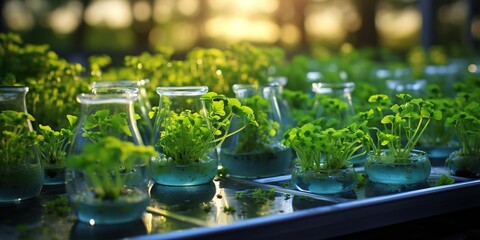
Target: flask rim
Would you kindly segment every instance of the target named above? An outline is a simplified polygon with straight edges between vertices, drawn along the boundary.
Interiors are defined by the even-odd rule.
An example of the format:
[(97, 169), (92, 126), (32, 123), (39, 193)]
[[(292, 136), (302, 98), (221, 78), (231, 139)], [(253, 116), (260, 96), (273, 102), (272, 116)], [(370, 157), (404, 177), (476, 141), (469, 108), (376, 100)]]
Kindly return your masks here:
[(90, 93), (82, 93), (78, 95), (77, 96), (76, 100), (80, 103), (91, 104), (98, 104), (119, 103), (123, 103), (127, 104), (136, 101), (138, 96), (137, 92), (111, 93), (98, 94)]
[(25, 86), (0, 86), (0, 92), (12, 92), (25, 93), (29, 91), (29, 87)]
[(108, 81), (103, 80), (101, 81), (96, 81), (92, 83), (92, 88), (105, 87), (142, 87), (149, 83), (149, 79), (134, 80), (124, 79), (120, 79), (122, 80)]
[(159, 95), (170, 96), (200, 96), (205, 94), (209, 91), (207, 86), (179, 86), (177, 87), (158, 87), (157, 86), (156, 91)]

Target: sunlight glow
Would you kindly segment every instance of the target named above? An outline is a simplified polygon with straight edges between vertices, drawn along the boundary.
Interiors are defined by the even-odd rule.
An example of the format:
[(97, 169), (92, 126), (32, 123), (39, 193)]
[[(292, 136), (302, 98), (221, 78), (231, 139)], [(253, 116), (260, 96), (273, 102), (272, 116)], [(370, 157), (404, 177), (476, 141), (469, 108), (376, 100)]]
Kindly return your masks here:
[(130, 9), (129, 1), (125, 0), (96, 0), (89, 5), (85, 11), (85, 20), (88, 25), (95, 26), (104, 25), (108, 27), (116, 29), (129, 27), (132, 23), (132, 15)]
[(142, 22), (146, 21), (151, 18), (152, 12), (151, 7), (149, 2), (144, 0), (140, 0), (142, 1), (135, 1), (133, 5), (133, 15), (136, 21)]
[(319, 11), (315, 11), (307, 15), (305, 21), (305, 27), (307, 32), (312, 36), (319, 39), (325, 39), (331, 41), (340, 41), (344, 39), (346, 35), (346, 33), (342, 26), (342, 19), (343, 15), (340, 9), (336, 7), (332, 6), (328, 6), (321, 9), (316, 9)]
[(278, 40), (280, 36), (280, 30), (277, 24), (267, 18), (259, 19), (249, 19), (241, 17), (234, 17), (221, 16), (213, 18), (206, 21), (205, 28), (206, 35), (215, 38), (222, 38), (233, 41), (247, 40), (251, 41), (274, 42)]
[(297, 44), (300, 40), (301, 34), (299, 30), (295, 25), (291, 24), (287, 24), (282, 27), (281, 37), (281, 41), (287, 44), (292, 45)]
[(27, 8), (25, 4), (18, 0), (12, 0), (5, 3), (2, 14), (5, 20), (5, 24), (10, 28), (14, 30), (20, 31), (24, 31), (32, 29), (34, 25), (34, 20), (33, 15)]
[(49, 26), (56, 32), (62, 34), (67, 34), (72, 32), (77, 29), (81, 21), (82, 15), (82, 11), (83, 5), (78, 1), (70, 1), (63, 6), (58, 8), (57, 8), (49, 15), (48, 20)]
[(407, 7), (401, 10), (387, 9), (381, 9), (377, 12), (376, 21), (375, 23), (380, 34), (386, 37), (391, 38), (397, 38), (395, 39), (403, 38), (416, 33), (420, 31), (421, 27), (421, 14), (417, 8), (411, 7)]
[(191, 16), (195, 15), (199, 8), (199, 2), (201, 1), (195, 0), (178, 0), (177, 3), (177, 8), (180, 13), (186, 16)]
[(165, 23), (171, 20), (173, 13), (173, 12), (175, 5), (175, 0), (156, 0), (154, 4), (153, 17), (155, 22), (160, 23)]

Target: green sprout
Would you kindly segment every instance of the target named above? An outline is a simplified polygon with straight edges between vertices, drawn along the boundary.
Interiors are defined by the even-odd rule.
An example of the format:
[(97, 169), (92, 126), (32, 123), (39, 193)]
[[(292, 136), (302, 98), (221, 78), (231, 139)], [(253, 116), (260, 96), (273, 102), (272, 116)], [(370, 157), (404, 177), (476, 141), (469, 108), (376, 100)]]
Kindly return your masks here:
[[(158, 113), (160, 118), (165, 115), (169, 116), (169, 120), (161, 123), (164, 130), (160, 133), (160, 137), (154, 146), (163, 147), (163, 152), (168, 159), (183, 164), (196, 162), (204, 156), (209, 151), (217, 148), (223, 143), (225, 139), (245, 129), (249, 125), (257, 125), (252, 109), (246, 106), (242, 106), (240, 102), (236, 99), (227, 97), (213, 92), (210, 92), (203, 95), (200, 99), (204, 101), (206, 108), (206, 113), (203, 109), (198, 112), (194, 112), (186, 110), (178, 114), (172, 111), (168, 111), (170, 102), (168, 98), (164, 100), (167, 106)], [(228, 131), (232, 118), (236, 116), (245, 120), (243, 125), (231, 132)], [(153, 109), (158, 111), (158, 108)]]
[(444, 174), (442, 174), (439, 179), (435, 182), (435, 186), (438, 186), (451, 184), (455, 182), (455, 179)]
[(280, 127), (280, 123), (268, 118), (269, 109), (270, 101), (258, 95), (256, 95), (245, 99), (244, 104), (245, 105), (251, 108), (256, 119), (257, 125), (248, 125), (243, 132), (239, 137), (238, 143), (235, 147), (235, 152), (250, 152), (256, 149), (269, 149), (269, 145), (271, 138), (276, 136), (279, 131)]
[(88, 143), (82, 148), (82, 153), (70, 157), (67, 166), (73, 169), (81, 171), (85, 174), (91, 184), (92, 190), (97, 198), (108, 200), (116, 200), (122, 195), (125, 183), (132, 177), (129, 173), (137, 171), (135, 167), (148, 165), (150, 158), (158, 154), (152, 146), (136, 145), (130, 142), (126, 142), (114, 137), (108, 136), (98, 140), (97, 142)]
[(127, 122), (127, 117), (126, 113), (119, 113), (111, 114), (109, 110), (106, 109), (102, 110), (98, 110), (93, 114), (88, 116), (82, 130), (84, 131), (82, 136), (89, 138), (93, 143), (107, 136), (120, 136), (124, 135), (130, 137), (132, 136), (132, 133)]
[(263, 204), (267, 202), (269, 201), (267, 200), (274, 200), (275, 198), (275, 189), (273, 188), (268, 189), (270, 190), (263, 190), (260, 188), (256, 188), (251, 194), (251, 198), (253, 199), (256, 204)]
[(442, 118), (437, 120), (431, 121), (425, 132), (420, 140), (420, 144), (427, 147), (436, 146), (447, 146), (453, 138), (455, 132), (453, 127), (446, 124), (448, 118), (455, 114), (455, 110), (456, 108), (454, 99), (447, 97), (443, 97), (440, 86), (435, 84), (428, 86), (428, 95), (427, 100), (431, 102), (434, 106), (432, 107), (436, 110), (440, 111), (442, 114)]
[(373, 151), (374, 155), (379, 156), (383, 148), (387, 148), (391, 153), (394, 161), (406, 161), (411, 151), (416, 147), (417, 143), (427, 128), (432, 119), (438, 120), (442, 119), (442, 111), (434, 109), (434, 104), (421, 98), (414, 98), (409, 94), (396, 94), (402, 103), (398, 104), (392, 104), (388, 96), (384, 94), (371, 95), (367, 102), (374, 104), (374, 107), (367, 111), (363, 112), (358, 115), (360, 122), (366, 123), (371, 120), (381, 118), (380, 123), (381, 127), (371, 127), (368, 129), (366, 124), (363, 124), (365, 133), (372, 129), (376, 134), (376, 141), (368, 135), (368, 142), (366, 146)]
[(59, 131), (53, 130), (50, 126), (46, 125), (39, 124), (38, 131), (44, 138), (40, 143), (40, 151), (42, 163), (43, 167), (60, 168), (65, 167), (67, 155), (67, 150), (71, 141), (73, 134), (72, 129), (77, 121), (77, 117), (71, 115), (67, 115), (67, 118), (70, 124), (70, 128), (63, 128)]
[(289, 129), (284, 135), (282, 142), (287, 146), (291, 146), (293, 150), (297, 153), (299, 163), (303, 170), (308, 171), (338, 170), (348, 166), (349, 160), (362, 155), (366, 153), (366, 149), (363, 148), (367, 138), (365, 133), (358, 124), (353, 123), (347, 127), (340, 129), (336, 129), (332, 128), (324, 129), (313, 121), (302, 126)]
[(37, 119), (37, 122), (50, 126), (54, 129), (59, 129), (68, 126), (68, 121), (63, 117), (70, 113), (77, 114), (78, 108), (75, 99), (79, 93), (88, 91), (88, 81), (81, 78), (81, 74), (85, 69), (78, 63), (71, 63), (66, 60), (61, 58), (46, 45), (24, 44), (20, 36), (13, 33), (0, 33), (0, 80), (3, 84), (14, 85), (22, 85), (30, 87), (29, 93), (26, 97), (26, 102), (29, 113)]
[(223, 208), (223, 212), (227, 214), (232, 214), (236, 212), (236, 210), (234, 206), (229, 206), (231, 207), (226, 206)]
[(17, 167), (25, 166), (29, 164), (29, 160), (35, 156), (31, 148), (36, 146), (43, 140), (43, 136), (36, 133), (36, 131), (31, 131), (27, 121), (33, 121), (35, 120), (33, 116), (27, 113), (10, 110), (6, 110), (1, 112), (0, 113), (0, 160), (2, 163), (2, 168)]
[(457, 113), (447, 118), (446, 124), (449, 126), (453, 126), (456, 132), (461, 146), (459, 152), (460, 155), (469, 156), (478, 156), (480, 153), (480, 105), (478, 102), (479, 98), (472, 94), (461, 92), (463, 93), (459, 93), (456, 99)]
[(45, 204), (45, 211), (47, 215), (55, 216), (60, 218), (68, 216), (71, 212), (71, 207), (70, 209), (69, 201), (67, 197), (63, 195), (59, 197), (54, 200), (50, 201)]

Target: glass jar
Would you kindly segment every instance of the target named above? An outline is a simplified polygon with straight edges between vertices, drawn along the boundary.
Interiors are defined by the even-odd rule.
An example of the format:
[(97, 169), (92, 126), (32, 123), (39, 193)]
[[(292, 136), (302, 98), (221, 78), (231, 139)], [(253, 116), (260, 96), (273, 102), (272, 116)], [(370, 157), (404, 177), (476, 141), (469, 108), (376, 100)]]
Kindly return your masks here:
[(26, 102), (25, 98), (29, 88), (22, 86), (0, 86), (0, 170), (0, 202), (14, 202), (38, 196), (42, 189), (44, 178), (44, 172), (40, 162), (38, 145), (39, 137), (33, 130), (30, 120), (27, 116)]
[(355, 112), (352, 102), (352, 93), (355, 88), (355, 82), (314, 82), (312, 85), (312, 90), (315, 94), (313, 107), (315, 114), (315, 118), (325, 118), (326, 127), (333, 127), (337, 129), (344, 127), (352, 123)]
[(344, 168), (332, 170), (324, 170), (314, 171), (312, 170), (306, 171), (302, 168), (300, 164), (296, 164), (292, 172), (292, 176), (291, 180), (293, 185), (299, 190), (301, 191), (319, 194), (335, 194), (350, 191), (356, 186), (357, 178), (356, 172), (351, 162)]
[(389, 149), (383, 149), (381, 153), (377, 155), (370, 151), (367, 156), (364, 168), (369, 180), (380, 183), (391, 184), (414, 184), (421, 183), (427, 180), (431, 172), (431, 164), (426, 152), (419, 150), (413, 149), (407, 157), (400, 157), (392, 155)]
[(205, 105), (201, 98), (204, 94), (208, 92), (208, 87), (204, 86), (186, 86), (184, 87), (157, 87), (157, 92), (160, 98), (154, 126), (154, 145), (159, 153), (159, 157), (153, 159), (151, 163), (151, 171), (153, 180), (159, 184), (173, 186), (187, 186), (204, 184), (212, 181), (216, 175), (218, 168), (218, 159), (216, 150), (213, 143), (215, 132), (211, 127), (207, 118)]
[(282, 119), (281, 119), (285, 126), (285, 129), (296, 126), (296, 124), (294, 120), (293, 119), (292, 113), (289, 105), (287, 101), (283, 96), (283, 89), (285, 85), (286, 85), (288, 80), (286, 77), (280, 76), (276, 76), (274, 77), (270, 77), (268, 82), (272, 83), (272, 86), (275, 92), (274, 94), (276, 99), (278, 103), (280, 114)]
[[(114, 224), (128, 222), (140, 219), (149, 203), (148, 189), (149, 185), (148, 161), (140, 161), (137, 157), (122, 158), (122, 151), (117, 149), (114, 153), (106, 144), (104, 149), (96, 149), (91, 146), (99, 146), (107, 139), (116, 139), (122, 143), (112, 143), (113, 147), (122, 144), (119, 148), (129, 150), (133, 147), (125, 147), (127, 143), (135, 145), (143, 145), (134, 117), (133, 104), (137, 97), (135, 93), (129, 92), (120, 94), (80, 94), (77, 99), (81, 106), (81, 111), (71, 144), (67, 160), (66, 177), (66, 190), (72, 206), (79, 220), (92, 224)], [(89, 153), (94, 154), (93, 160), (84, 156)]]
[(450, 154), (446, 161), (446, 165), (450, 173), (455, 176), (471, 178), (480, 178), (480, 154), (473, 154), (469, 155), (467, 154), (463, 154), (461, 150), (456, 150)]
[(118, 80), (114, 81), (97, 81), (92, 84), (92, 92), (96, 94), (111, 93), (122, 93), (122, 91), (137, 91), (138, 98), (134, 103), (134, 112), (140, 116), (136, 118), (137, 120), (137, 126), (141, 136), (144, 144), (147, 145), (151, 144), (152, 141), (153, 131), (152, 121), (149, 116), (149, 111), (151, 110), (151, 106), (147, 94), (146, 89), (146, 85), (148, 82), (148, 80)]
[[(220, 152), (220, 161), (223, 168), (225, 168), (230, 176), (244, 178), (254, 178), (275, 176), (289, 173), (292, 160), (292, 152), (290, 148), (285, 146), (281, 143), (285, 129), (284, 123), (282, 119), (275, 93), (277, 85), (273, 83), (263, 85), (233, 84), (233, 90), (236, 95), (243, 105), (250, 107), (253, 111), (259, 126), (249, 125), (242, 131), (234, 135), (228, 139), (222, 144)], [(237, 124), (244, 119), (235, 118), (231, 124), (233, 129), (238, 129)]]

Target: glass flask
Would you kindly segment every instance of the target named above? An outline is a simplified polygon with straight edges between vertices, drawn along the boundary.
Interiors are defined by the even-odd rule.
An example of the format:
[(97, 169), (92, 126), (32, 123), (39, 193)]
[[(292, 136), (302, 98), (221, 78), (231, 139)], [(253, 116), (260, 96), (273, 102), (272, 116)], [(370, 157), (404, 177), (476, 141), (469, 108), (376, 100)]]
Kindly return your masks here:
[(286, 77), (281, 76), (278, 76), (274, 77), (270, 77), (269, 80), (270, 83), (273, 83), (272, 86), (275, 92), (275, 97), (277, 100), (279, 108), (279, 110), (281, 114), (282, 121), (285, 125), (285, 129), (296, 126), (296, 124), (293, 119), (291, 110), (289, 105), (287, 101), (283, 96), (283, 89), (285, 85), (286, 85), (288, 80)]
[(213, 180), (218, 170), (218, 159), (216, 150), (213, 143), (214, 133), (207, 118), (205, 104), (200, 98), (209, 91), (207, 86), (185, 86), (183, 87), (157, 87), (157, 92), (160, 98), (154, 126), (154, 145), (160, 156), (153, 159), (151, 163), (151, 169), (152, 179), (159, 184), (171, 186), (188, 186), (205, 184)]
[[(129, 92), (110, 94), (81, 94), (77, 96), (77, 100), (80, 104), (81, 111), (71, 144), (69, 154), (67, 158), (66, 179), (66, 190), (70, 201), (79, 221), (94, 224), (114, 224), (128, 222), (140, 219), (144, 212), (149, 202), (148, 190), (150, 178), (148, 171), (148, 161), (141, 161), (140, 157), (134, 157), (122, 158), (122, 151), (133, 148), (129, 144), (136, 146), (143, 145), (134, 117), (134, 103), (137, 99), (137, 93)], [(103, 149), (96, 149), (91, 146), (100, 146), (107, 139), (116, 139), (122, 143), (120, 150), (111, 151), (107, 143)], [(112, 142), (111, 146), (118, 146), (120, 143)], [(94, 159), (89, 159), (87, 154), (92, 154)]]
[(33, 130), (30, 120), (27, 116), (26, 102), (25, 97), (30, 88), (23, 86), (0, 86), (0, 202), (15, 202), (31, 198), (38, 196), (42, 189), (44, 178), (44, 173), (40, 161), (38, 145), (39, 137)]
[(352, 102), (352, 93), (355, 88), (355, 82), (316, 82), (312, 84), (312, 90), (315, 94), (313, 108), (316, 119), (321, 118), (325, 118), (325, 127), (332, 127), (337, 129), (348, 126), (353, 120), (355, 112)]
[[(250, 107), (253, 111), (259, 126), (249, 125), (242, 131), (233, 135), (222, 144), (220, 152), (220, 160), (222, 167), (226, 169), (229, 175), (233, 177), (246, 178), (257, 178), (275, 176), (289, 173), (291, 166), (292, 152), (290, 148), (285, 146), (281, 143), (285, 129), (285, 125), (282, 119), (278, 102), (276, 96), (276, 89), (278, 85), (273, 83), (262, 85), (240, 84), (233, 84), (233, 90), (236, 94), (236, 98), (240, 100), (243, 105)], [(237, 124), (243, 120), (239, 118), (235, 118), (232, 122), (232, 129), (238, 129)]]
[(327, 169), (318, 171), (310, 170), (304, 170), (300, 164), (296, 165), (293, 170), (291, 179), (292, 185), (296, 187), (299, 191), (309, 192), (319, 194), (335, 194), (352, 190), (356, 186), (357, 180), (357, 175), (352, 163), (349, 163), (345, 168), (333, 170), (327, 170)]
[(143, 143), (147, 145), (151, 144), (153, 132), (153, 126), (152, 121), (149, 116), (149, 111), (151, 110), (151, 106), (147, 94), (146, 89), (146, 85), (148, 82), (148, 80), (119, 80), (115, 81), (97, 81), (92, 84), (92, 92), (96, 94), (111, 93), (121, 93), (122, 91), (126, 91), (134, 89), (137, 89), (138, 93), (137, 101), (134, 102), (134, 112), (140, 116), (136, 118), (137, 120), (137, 126), (141, 136), (142, 136)]
[(404, 158), (395, 156), (387, 149), (383, 149), (380, 155), (375, 155), (371, 150), (367, 155), (364, 170), (365, 168), (365, 173), (370, 181), (389, 184), (415, 184), (425, 182), (430, 175), (431, 171), (431, 164), (426, 152), (419, 150), (413, 149), (408, 156)]

